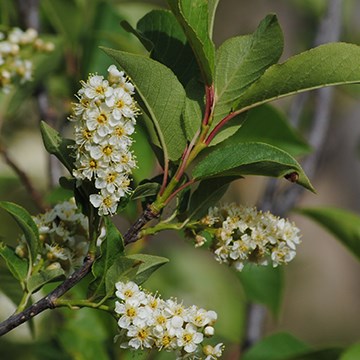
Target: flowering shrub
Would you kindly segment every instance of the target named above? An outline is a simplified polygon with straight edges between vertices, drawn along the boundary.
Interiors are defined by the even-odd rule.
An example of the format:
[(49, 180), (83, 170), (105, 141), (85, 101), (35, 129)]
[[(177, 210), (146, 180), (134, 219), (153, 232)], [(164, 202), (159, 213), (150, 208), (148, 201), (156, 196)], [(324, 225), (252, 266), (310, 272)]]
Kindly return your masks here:
[[(230, 184), (249, 175), (277, 178), (283, 184), (269, 187), (259, 204), (269, 205), (280, 195), (292, 206), (280, 207), (284, 215), (294, 206), (294, 200), (302, 190), (315, 191), (302, 166), (294, 157), (309, 154), (311, 147), (269, 102), (302, 92), (332, 85), (360, 83), (360, 46), (346, 43), (325, 44), (292, 57), (278, 65), (284, 46), (284, 37), (276, 15), (270, 14), (263, 19), (253, 34), (234, 37), (215, 48), (212, 36), (217, 0), (167, 0), (169, 10), (157, 9), (145, 14), (134, 27), (123, 20), (123, 28), (140, 41), (136, 53), (113, 49), (126, 41), (112, 30), (124, 19), (115, 15), (116, 1), (41, 1), (42, 12), (55, 18), (44, 27), (57, 34), (63, 46), (56, 54), (58, 61), (48, 60), (43, 68), (44, 79), (32, 71), (35, 51), (49, 52), (54, 46), (40, 39), (36, 31), (14, 29), (0, 35), (0, 82), (2, 106), (18, 110), (19, 102), (15, 95), (21, 94), (21, 108), (29, 100), (32, 115), (39, 108), (40, 130), (45, 149), (64, 165), (58, 168), (50, 161), (51, 189), (40, 192), (27, 175), (11, 158), (2, 142), (0, 151), (7, 163), (16, 173), (41, 213), (34, 217), (24, 208), (10, 201), (0, 201), (0, 207), (13, 217), (22, 231), (22, 235), (0, 243), (0, 275), (16, 282), (15, 290), (5, 281), (0, 281), (2, 290), (16, 306), (16, 311), (0, 324), (0, 335), (5, 334), (47, 309), (65, 307), (73, 311), (87, 308), (89, 312), (61, 312), (61, 324), (54, 324), (46, 335), (46, 342), (62, 347), (60, 356), (90, 360), (128, 359), (128, 351), (141, 350), (152, 358), (159, 356), (166, 358), (215, 360), (221, 358), (250, 360), (270, 357), (284, 359), (323, 357), (306, 345), (287, 334), (268, 339), (246, 352), (260, 338), (261, 326), (251, 303), (243, 314), (248, 301), (263, 304), (277, 316), (280, 307), (283, 285), (281, 267), (294, 259), (300, 242), (300, 230), (290, 221), (260, 210), (234, 203), (219, 205)], [(167, 230), (195, 239), (195, 245), (208, 249), (218, 262), (230, 265), (225, 271), (243, 271), (228, 279), (241, 282), (243, 295), (229, 315), (239, 315), (239, 340), (229, 337), (224, 329), (215, 331), (215, 324), (226, 299), (209, 272), (203, 280), (208, 292), (222, 301), (217, 312), (194, 305), (187, 306), (173, 298), (165, 299), (140, 287), (154, 272), (170, 261), (162, 256), (138, 253), (146, 248), (152, 236)], [(359, 218), (354, 215), (321, 209), (301, 211), (322, 223), (340, 238), (347, 247), (359, 257), (358, 234)], [(102, 39), (105, 33), (110, 48), (100, 48), (107, 60), (92, 59), (98, 48), (93, 39)], [(88, 79), (80, 81), (75, 103), (68, 105), (80, 78), (89, 72)], [(104, 344), (115, 337), (119, 344), (110, 351), (104, 348)], [(339, 359), (342, 349), (330, 349), (332, 360)], [(37, 76), (33, 86), (21, 88), (21, 84)], [(90, 27), (83, 29), (81, 21), (94, 17)], [(72, 10), (81, 8), (79, 23)], [(63, 137), (73, 125), (73, 138)], [(48, 203), (55, 198), (59, 201), (51, 210)], [(106, 22), (106, 31), (99, 31), (101, 20)], [(135, 125), (139, 139), (134, 150)], [(92, 315), (96, 309), (103, 311), (105, 316)], [(30, 1), (28, 7), (38, 6), (39, 1)], [(132, 175), (137, 166), (140, 174)], [(21, 6), (24, 1), (12, 2)], [(199, 275), (189, 271), (190, 277)], [(186, 266), (195, 265), (186, 260)], [(177, 279), (170, 279), (177, 286)]]

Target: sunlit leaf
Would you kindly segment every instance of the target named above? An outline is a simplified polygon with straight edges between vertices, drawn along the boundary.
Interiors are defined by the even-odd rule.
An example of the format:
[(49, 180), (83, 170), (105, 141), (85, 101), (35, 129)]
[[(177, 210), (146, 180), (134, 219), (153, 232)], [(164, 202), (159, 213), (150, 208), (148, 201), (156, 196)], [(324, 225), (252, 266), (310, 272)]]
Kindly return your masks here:
[(144, 56), (136, 55), (111, 49), (103, 48), (106, 53), (114, 59), (131, 79), (134, 84), (144, 106), (144, 110), (153, 122), (160, 143), (166, 159), (177, 160), (181, 155), (186, 145), (186, 141), (183, 129), (182, 130), (180, 119), (185, 100), (185, 92), (182, 86), (170, 69), (158, 62)]

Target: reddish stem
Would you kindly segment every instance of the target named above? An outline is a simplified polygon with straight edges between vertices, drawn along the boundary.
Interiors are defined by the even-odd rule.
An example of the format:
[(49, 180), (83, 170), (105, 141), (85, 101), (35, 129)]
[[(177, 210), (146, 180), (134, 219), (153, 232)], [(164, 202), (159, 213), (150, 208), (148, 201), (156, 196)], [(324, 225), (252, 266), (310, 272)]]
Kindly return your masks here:
[(166, 205), (181, 191), (187, 187), (191, 185), (197, 180), (194, 179), (192, 179), (190, 180), (181, 186), (172, 193), (165, 202), (165, 206)]
[(205, 110), (203, 119), (202, 124), (206, 126), (208, 124), (211, 117), (211, 115), (214, 103), (214, 86), (212, 85), (208, 86), (207, 84), (205, 87), (205, 91), (206, 101)]

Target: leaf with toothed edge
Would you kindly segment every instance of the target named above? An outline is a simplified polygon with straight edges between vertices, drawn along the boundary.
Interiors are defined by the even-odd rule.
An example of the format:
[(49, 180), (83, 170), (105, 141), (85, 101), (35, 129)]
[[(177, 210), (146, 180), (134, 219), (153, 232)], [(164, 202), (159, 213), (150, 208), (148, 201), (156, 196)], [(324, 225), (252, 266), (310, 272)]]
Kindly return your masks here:
[(192, 174), (194, 178), (198, 180), (207, 178), (234, 175), (256, 175), (276, 177), (285, 177), (291, 174), (297, 174), (296, 182), (311, 191), (315, 191), (306, 175), (297, 161), (286, 152), (268, 144), (255, 142), (239, 143), (219, 148), (212, 151), (194, 167)]

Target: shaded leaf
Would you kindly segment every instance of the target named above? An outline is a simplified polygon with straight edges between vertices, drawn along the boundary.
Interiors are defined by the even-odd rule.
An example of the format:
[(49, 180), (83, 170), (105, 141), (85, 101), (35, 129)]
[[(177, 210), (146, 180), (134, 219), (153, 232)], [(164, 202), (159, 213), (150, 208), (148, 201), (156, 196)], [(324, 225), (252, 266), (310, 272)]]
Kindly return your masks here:
[(23, 282), (26, 278), (28, 270), (28, 261), (17, 256), (13, 248), (4, 244), (5, 243), (0, 243), (0, 255), (4, 260), (9, 270), (14, 277), (21, 282)]
[(61, 268), (54, 268), (50, 269), (45, 269), (29, 277), (27, 281), (27, 290), (31, 293), (33, 293), (39, 290), (43, 286), (48, 283), (58, 280), (65, 275), (64, 270)]
[[(7, 268), (4, 264), (0, 264), (0, 277), (1, 281), (0, 286), (0, 291), (8, 297), (15, 305), (19, 304), (24, 294), (23, 290), (20, 285), (18, 281), (14, 281), (14, 275), (12, 271), (9, 271), (9, 265)], [(24, 279), (26, 275), (25, 273), (25, 276), (21, 278)]]
[(295, 159), (285, 152), (275, 147), (262, 143), (257, 143), (241, 143), (217, 148), (211, 152), (194, 167), (192, 174), (195, 179), (202, 179), (210, 177), (215, 177), (229, 175), (257, 175), (277, 177), (283, 177), (295, 172), (298, 176), (297, 183), (314, 192), (314, 190), (307, 177), (299, 164)]
[(290, 58), (284, 63), (271, 66), (262, 76), (243, 93), (234, 105), (234, 109), (247, 109), (290, 95), (327, 86), (356, 83), (360, 82), (360, 46), (344, 43), (332, 43), (321, 45)]
[(360, 260), (360, 216), (356, 214), (346, 210), (328, 207), (322, 208), (304, 208), (296, 210), (300, 213), (307, 216), (321, 225), (331, 233)]
[(151, 196), (156, 196), (159, 191), (161, 186), (159, 183), (154, 182), (150, 182), (148, 183), (142, 184), (136, 187), (134, 191), (131, 196), (132, 200), (144, 198)]
[(311, 149), (304, 139), (290, 126), (287, 120), (280, 111), (268, 105), (263, 105), (248, 111), (246, 120), (238, 131), (222, 145), (227, 145), (242, 142), (262, 142), (279, 148), (289, 153), (290, 155), (295, 156), (303, 155), (309, 153)]
[[(181, 83), (185, 86), (192, 77), (199, 72), (198, 66), (192, 50), (182, 29), (175, 17), (170, 11), (162, 10), (154, 10), (142, 17), (137, 24), (137, 31), (139, 39), (151, 53), (151, 58), (155, 59), (170, 68), (178, 78)], [(149, 48), (149, 40), (151, 43), (151, 48)]]
[(0, 207), (7, 211), (15, 220), (22, 230), (24, 234), (30, 256), (31, 261), (33, 262), (36, 260), (39, 243), (39, 233), (38, 228), (31, 216), (25, 209), (18, 205), (10, 202), (2, 201), (0, 203)]
[(268, 67), (278, 62), (283, 50), (283, 35), (276, 16), (272, 14), (267, 16), (260, 24), (257, 29), (252, 35), (242, 36), (231, 38), (221, 45), (217, 51), (216, 58), (215, 88), (216, 94), (216, 104), (214, 114), (214, 125), (231, 112), (234, 103), (249, 86), (261, 76)]
[(123, 254), (124, 248), (123, 239), (121, 234), (117, 228), (109, 217), (104, 217), (105, 226), (106, 232), (106, 237), (102, 242), (100, 247), (101, 253), (99, 257), (95, 261), (92, 267), (92, 272), (94, 279), (89, 286), (89, 296), (94, 298), (104, 296), (106, 295), (106, 290), (105, 285), (107, 272), (109, 268), (113, 265), (116, 259)]
[(292, 357), (288, 360), (339, 360), (339, 357), (343, 350), (343, 349), (338, 347), (336, 348), (323, 349), (317, 350), (313, 350), (299, 356)]
[(121, 255), (116, 258), (113, 263), (108, 270), (106, 274), (105, 281), (105, 288), (107, 297), (111, 297), (115, 292), (115, 286), (116, 282), (121, 281), (127, 281), (132, 280), (135, 276), (138, 269), (141, 263), (141, 262), (134, 259), (129, 258), (126, 256)]
[(268, 307), (275, 316), (278, 316), (281, 304), (283, 289), (284, 285), (283, 272), (280, 267), (273, 268), (272, 266), (258, 266), (254, 264), (249, 264), (240, 272), (238, 274), (245, 293), (248, 299), (253, 302), (260, 303)]
[(185, 136), (182, 128), (180, 119), (185, 100), (185, 92), (182, 86), (170, 69), (158, 62), (143, 56), (128, 53), (106, 48), (102, 48), (106, 53), (114, 59), (131, 79), (135, 86), (142, 103), (145, 108), (143, 109), (152, 120), (166, 159), (176, 160), (181, 156), (186, 144)]
[(192, 195), (190, 200), (188, 212), (188, 218), (196, 220), (199, 219), (207, 214), (209, 207), (213, 206), (220, 200), (227, 190), (230, 183), (234, 180), (238, 179), (240, 177), (223, 177), (221, 178), (207, 179), (200, 181), (199, 185)]
[(211, 85), (213, 81), (215, 57), (215, 47), (209, 35), (209, 30), (212, 26), (214, 13), (216, 5), (213, 0), (210, 4), (210, 13), (209, 10), (209, 5), (207, 0), (195, 0), (191, 1), (185, 0), (167, 0), (170, 7), (183, 29), (192, 48), (200, 68), (202, 74), (206, 84)]
[(167, 258), (162, 257), (153, 255), (143, 254), (133, 254), (126, 257), (135, 261), (141, 264), (140, 265), (137, 270), (136, 276), (133, 280), (138, 284), (142, 284), (144, 282), (150, 277), (152, 273), (165, 264), (169, 261)]
[(60, 134), (54, 129), (45, 122), (43, 120), (40, 125), (42, 137), (46, 150), (51, 154), (55, 155), (58, 159), (67, 169), (71, 174), (74, 167), (73, 165), (75, 158), (71, 155), (72, 153), (71, 146), (75, 145), (74, 144), (74, 140), (62, 138)]
[(298, 355), (303, 354), (309, 351), (310, 347), (290, 334), (286, 333), (278, 333), (269, 336), (261, 340), (253, 346), (248, 351), (244, 353), (241, 360), (288, 360)]

